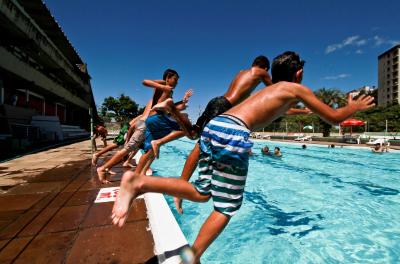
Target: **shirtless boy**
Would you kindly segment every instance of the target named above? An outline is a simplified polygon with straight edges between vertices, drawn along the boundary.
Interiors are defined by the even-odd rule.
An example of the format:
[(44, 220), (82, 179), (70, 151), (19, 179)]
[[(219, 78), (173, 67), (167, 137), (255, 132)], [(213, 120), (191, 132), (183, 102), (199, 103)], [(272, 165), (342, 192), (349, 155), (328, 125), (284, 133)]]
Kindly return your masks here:
[[(125, 144), (127, 140), (125, 139), (127, 135), (127, 133), (130, 127), (135, 125), (136, 121), (142, 116), (138, 116), (130, 121), (129, 123), (124, 123), (121, 128), (118, 135), (114, 138), (113, 143), (109, 144), (99, 152), (93, 154), (92, 159), (92, 165), (96, 167), (98, 159), (104, 154)], [(124, 165), (129, 166), (129, 165), (124, 163)]]
[(233, 108), (211, 120), (206, 126), (201, 134), (200, 146), (199, 176), (193, 185), (182, 179), (154, 177), (135, 174), (134, 172), (128, 171), (123, 176), (119, 193), (113, 208), (112, 217), (113, 224), (119, 226), (124, 225), (132, 199), (145, 192), (155, 192), (167, 194), (197, 202), (204, 202), (213, 198), (214, 209), (201, 228), (192, 248), (195, 256), (195, 263), (199, 262), (201, 256), (208, 247), (218, 236), (241, 206), (248, 169), (249, 151), (253, 144), (249, 139), (250, 131), (266, 126), (285, 113), (300, 100), (316, 114), (329, 123), (336, 124), (348, 118), (358, 111), (366, 110), (374, 106), (373, 97), (369, 96), (362, 96), (355, 100), (349, 97), (347, 106), (336, 109), (331, 108), (319, 100), (310, 89), (300, 84), (303, 74), (303, 62), (295, 52), (285, 52), (274, 59), (272, 67), (272, 76), (275, 84), (261, 90)]
[[(170, 112), (175, 119), (180, 123), (182, 129), (189, 138), (194, 139), (198, 137), (208, 122), (213, 118), (225, 112), (234, 106), (240, 103), (248, 97), (261, 82), (267, 86), (272, 84), (271, 78), (268, 73), (270, 67), (270, 63), (267, 57), (261, 55), (255, 58), (250, 69), (240, 71), (235, 77), (231, 83), (226, 93), (222, 96), (217, 97), (211, 100), (206, 107), (206, 108), (193, 127), (190, 123), (180, 118), (179, 112), (175, 110), (170, 100), (167, 100), (162, 103), (155, 105), (153, 109), (164, 110)], [(200, 150), (198, 142), (196, 144), (186, 161), (182, 173), (181, 178), (188, 182), (198, 164)], [(156, 157), (158, 157), (158, 150), (160, 145), (170, 141), (173, 137), (163, 138), (152, 142), (153, 149), (155, 153)], [(182, 199), (174, 197), (174, 202), (179, 213), (183, 213), (182, 204)], [(309, 110), (297, 109), (290, 109), (286, 114), (296, 114), (309, 113)]]
[(151, 112), (151, 108), (156, 104), (161, 102), (169, 98), (171, 98), (173, 90), (178, 82), (179, 76), (176, 71), (171, 69), (167, 69), (163, 75), (163, 80), (144, 80), (142, 85), (149, 87), (154, 88), (154, 92), (152, 98), (147, 104), (141, 118), (137, 120), (136, 124), (129, 129), (128, 134), (129, 141), (125, 144), (123, 149), (115, 153), (113, 157), (103, 165), (97, 168), (97, 171), (99, 179), (102, 183), (110, 183), (106, 178), (106, 174), (114, 165), (118, 164), (122, 160), (124, 156), (131, 152), (136, 153), (139, 149), (143, 143), (145, 138), (145, 121)]

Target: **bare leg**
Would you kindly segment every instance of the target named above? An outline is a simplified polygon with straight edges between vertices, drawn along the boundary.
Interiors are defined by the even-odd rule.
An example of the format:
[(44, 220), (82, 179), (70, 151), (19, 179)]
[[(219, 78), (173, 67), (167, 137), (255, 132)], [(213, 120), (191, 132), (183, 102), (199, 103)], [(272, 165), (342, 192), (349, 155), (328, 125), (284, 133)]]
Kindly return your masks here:
[(105, 163), (105, 164), (100, 167), (97, 168), (97, 171), (99, 179), (102, 183), (109, 183), (106, 179), (106, 169), (109, 169), (113, 166), (120, 162), (123, 158), (128, 152), (129, 151), (124, 148), (123, 149), (114, 154), (112, 158)]
[(107, 142), (106, 138), (102, 138), (102, 140), (105, 148), (106, 146), (107, 148)]
[(186, 134), (182, 131), (174, 131), (162, 138), (157, 140), (152, 140), (151, 143), (154, 154), (157, 159), (158, 159), (159, 155), (159, 150), (160, 146), (165, 144), (169, 142), (184, 136)]
[(134, 166), (130, 163), (132, 159), (136, 153), (136, 150), (135, 152), (131, 152), (128, 157), (126, 161), (123, 163), (123, 167), (128, 168), (132, 168), (136, 166)]
[(163, 111), (170, 112), (171, 108), (174, 106), (173, 99), (169, 98), (153, 106), (151, 110), (156, 111)]
[(169, 194), (170, 195), (182, 197), (189, 200), (199, 202), (205, 202), (209, 200), (210, 196), (202, 195), (195, 189), (193, 185), (183, 180), (176, 178), (164, 178), (149, 176), (139, 175), (131, 171), (127, 171), (123, 175), (119, 192), (116, 200), (114, 204), (112, 214), (113, 224), (121, 227), (125, 223), (130, 205), (133, 199), (134, 199), (140, 194), (148, 192), (153, 192)]
[[(180, 178), (186, 181), (189, 181), (198, 164), (200, 152), (200, 148), (199, 143), (196, 143), (196, 144), (186, 161)], [(174, 202), (177, 209), (180, 214), (184, 213), (183, 212), (182, 203), (182, 199), (177, 197), (174, 197)]]
[(91, 141), (93, 150), (96, 151), (97, 151), (96, 138), (95, 134), (93, 137), (92, 135)]
[(177, 122), (185, 133), (186, 136), (192, 139), (196, 139), (197, 135), (196, 131), (193, 130), (192, 125), (190, 121), (187, 117), (187, 116), (180, 113), (180, 112), (175, 106), (172, 99), (168, 99), (156, 105), (151, 109), (154, 110), (164, 110), (168, 111)]
[(229, 222), (231, 218), (219, 212), (213, 211), (208, 218), (204, 223), (201, 228), (197, 237), (192, 247), (195, 255), (195, 263), (198, 263), (200, 260), (200, 258), (204, 252), (209, 246), (219, 235), (224, 229)]
[(139, 163), (137, 166), (135, 170), (135, 173), (141, 175), (145, 175), (146, 172), (149, 167), (154, 160), (154, 153), (152, 149), (151, 149), (141, 156)]
[(97, 165), (97, 161), (99, 157), (103, 155), (105, 153), (114, 149), (118, 147), (118, 145), (113, 143), (112, 144), (107, 146), (97, 153), (93, 154), (92, 161), (92, 165), (95, 166)]

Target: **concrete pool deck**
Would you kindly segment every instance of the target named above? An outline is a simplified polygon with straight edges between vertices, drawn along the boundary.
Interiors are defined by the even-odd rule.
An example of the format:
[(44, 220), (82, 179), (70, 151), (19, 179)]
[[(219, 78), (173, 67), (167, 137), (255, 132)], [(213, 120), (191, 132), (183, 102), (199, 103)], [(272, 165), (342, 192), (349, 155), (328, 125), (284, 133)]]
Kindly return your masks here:
[(106, 187), (119, 186), (119, 181), (124, 170), (121, 166), (114, 169), (118, 173), (112, 179), (112, 183), (106, 186), (100, 184), (94, 171), (91, 167), (90, 141), (85, 141), (25, 156), (9, 161), (0, 164), (0, 263), (158, 263), (154, 251), (154, 243), (152, 235), (148, 228), (149, 224), (144, 199), (135, 200), (126, 225), (122, 228), (114, 227), (111, 223), (110, 216), (112, 203), (93, 203), (100, 188)]

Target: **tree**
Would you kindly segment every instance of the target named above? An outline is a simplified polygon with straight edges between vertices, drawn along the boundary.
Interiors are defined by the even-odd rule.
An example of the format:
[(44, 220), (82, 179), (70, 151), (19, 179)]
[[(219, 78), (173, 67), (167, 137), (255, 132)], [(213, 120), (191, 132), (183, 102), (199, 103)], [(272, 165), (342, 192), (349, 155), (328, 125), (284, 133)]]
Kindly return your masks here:
[[(346, 100), (345, 95), (338, 89), (333, 88), (325, 89), (327, 88), (322, 88), (314, 92), (317, 97), (326, 104), (334, 108), (338, 108), (343, 106), (347, 103)], [(332, 127), (332, 125), (327, 123), (320, 118), (318, 118), (319, 122), (320, 125), (322, 129), (323, 137), (329, 137), (330, 135), (330, 131)]]
[(109, 119), (113, 117), (118, 121), (126, 121), (138, 115), (138, 108), (139, 108), (138, 104), (134, 101), (128, 96), (122, 94), (117, 98), (110, 96), (105, 98), (103, 103), (100, 109), (101, 116), (105, 119)]
[(388, 132), (400, 132), (400, 105), (394, 105), (386, 107), (375, 107), (363, 112), (356, 113), (355, 117), (364, 121), (368, 122), (369, 131), (381, 132), (385, 131), (386, 127), (386, 119), (388, 123)]

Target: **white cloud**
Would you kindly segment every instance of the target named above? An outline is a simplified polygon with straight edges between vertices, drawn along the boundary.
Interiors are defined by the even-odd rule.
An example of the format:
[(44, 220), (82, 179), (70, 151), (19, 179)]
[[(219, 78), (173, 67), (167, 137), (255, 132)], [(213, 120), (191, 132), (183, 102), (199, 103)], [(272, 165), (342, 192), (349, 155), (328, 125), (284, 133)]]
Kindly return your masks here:
[(327, 76), (322, 79), (329, 80), (335, 80), (347, 78), (351, 76), (350, 74), (342, 73), (344, 74), (340, 74), (335, 76)]
[(400, 44), (400, 40), (394, 40), (386, 39), (377, 35), (376, 34), (373, 39), (375, 43), (373, 44), (376, 46), (387, 45), (394, 46), (398, 44)]
[(398, 44), (400, 44), (400, 40), (387, 39), (387, 38), (376, 35), (372, 38), (363, 38), (362, 39), (360, 35), (353, 35), (355, 36), (350, 36), (344, 39), (342, 42), (329, 45), (325, 48), (325, 54), (329, 54), (346, 47), (352, 47), (357, 48), (355, 51), (356, 54), (361, 54), (365, 52), (359, 48), (366, 45), (369, 43), (372, 46), (378, 47), (384, 45), (390, 46), (394, 46)]
[(326, 47), (325, 52), (327, 54), (331, 53), (335, 51), (343, 48), (347, 46), (355, 46), (359, 47), (367, 44), (368, 40), (366, 39), (361, 39), (359, 35), (356, 35), (345, 38), (341, 43), (337, 43), (329, 45)]
[(342, 43), (343, 46), (351, 45), (351, 44), (355, 43), (357, 39), (359, 39), (360, 36), (358, 35), (354, 36), (351, 36), (345, 39)]
[(357, 42), (356, 40), (355, 45), (359, 47), (360, 46), (362, 46), (366, 44), (367, 42), (367, 40), (363, 39), (358, 41)]
[(379, 46), (385, 43), (384, 39), (378, 36), (374, 36), (375, 46)]

